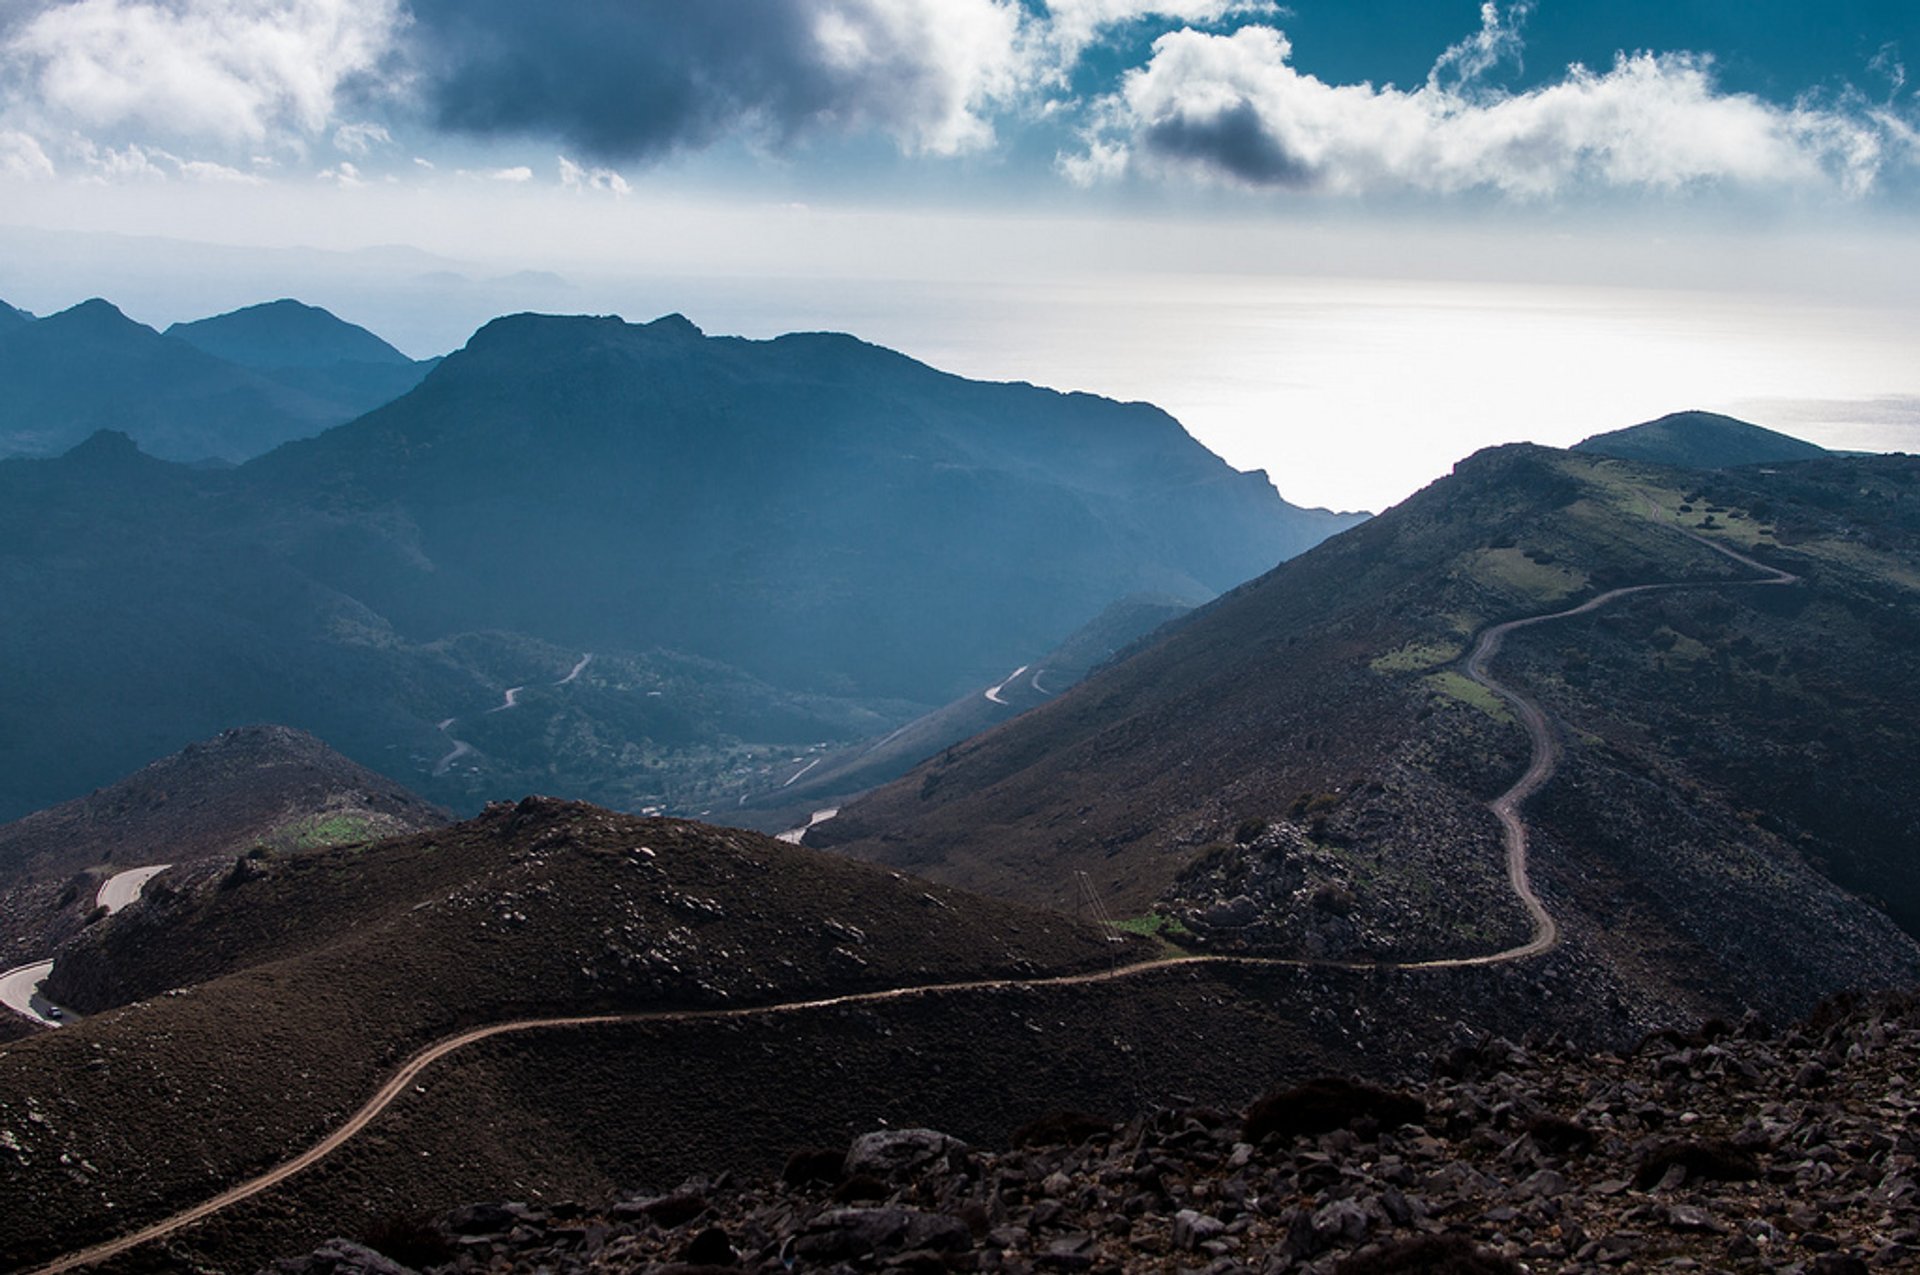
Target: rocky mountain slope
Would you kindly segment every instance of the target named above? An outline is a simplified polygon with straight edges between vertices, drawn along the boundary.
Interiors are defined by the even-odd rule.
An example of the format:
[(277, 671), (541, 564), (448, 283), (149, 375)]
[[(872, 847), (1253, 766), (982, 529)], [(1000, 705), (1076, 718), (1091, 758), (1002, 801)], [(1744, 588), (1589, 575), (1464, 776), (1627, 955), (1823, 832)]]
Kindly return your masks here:
[(1830, 454), (1823, 448), (1795, 437), (1723, 415), (1696, 410), (1672, 414), (1627, 428), (1594, 435), (1574, 445), (1574, 450), (1624, 459), (1694, 469), (1722, 469), (1747, 465), (1816, 459)]
[(1759, 1021), (1651, 1038), (1630, 1053), (1596, 1055), (1547, 1040), (1523, 1046), (1492, 1036), (1463, 1042), (1433, 1073), (1382, 1089), (1333, 1078), (1276, 1088), (1243, 1110), (1177, 1105), (1124, 1121), (1064, 1112), (1042, 1116), (995, 1145), (976, 1146), (932, 1129), (876, 1129), (834, 1147), (797, 1149), (779, 1174), (704, 1174), (588, 1202), (528, 1199), (465, 1206), (434, 1218), (387, 1216), (306, 1256), (275, 1261), (275, 1275), (402, 1275), (402, 1271), (799, 1271), (849, 1269), (1325, 1272), (1352, 1275), (1450, 1271), (1465, 1275), (1517, 1275), (1523, 1271), (1668, 1268), (1841, 1273), (1920, 1265), (1920, 1228), (1913, 1215), (1916, 1101), (1906, 1081), (1920, 1063), (1920, 1017), (1910, 996), (1831, 1006), (1815, 1019), (1777, 1033)]
[[(1911, 664), (1918, 540), (1905, 528), (1914, 461), (1899, 457), (1824, 461), (1832, 476), (1742, 475), (1741, 503), (1714, 503), (1689, 474), (1528, 446), (1484, 452), (1417, 497), (1197, 613), (1150, 647), (1031, 713), (932, 761), (818, 827), (808, 841), (1007, 897), (1072, 907), (1083, 871), (1117, 911), (1234, 949), (1387, 959), (1489, 952), (1521, 940), (1525, 920), (1509, 902), (1485, 802), (1525, 766), (1524, 735), (1510, 708), (1459, 674), (1468, 643), (1490, 622), (1569, 608), (1610, 588), (1653, 581), (1687, 584), (1511, 634), (1499, 661), (1560, 723), (1557, 774), (1532, 805), (1535, 880), (1588, 960), (1673, 1005), (1734, 990), (1758, 1004), (1797, 984), (1781, 1010), (1847, 985), (1866, 943), (1886, 971), (1913, 968), (1914, 946), (1866, 896), (1911, 927), (1919, 858), (1911, 798), (1892, 779), (1914, 748)], [(1842, 811), (1788, 792), (1788, 768), (1814, 774), (1836, 742), (1781, 721), (1817, 722), (1830, 705), (1878, 742), (1826, 782), (1873, 798)], [(1800, 574), (1791, 588), (1737, 583), (1762, 578), (1682, 532), (1738, 546)], [(1858, 838), (1856, 818), (1885, 836)], [(1619, 663), (1604, 673), (1589, 648)]]
[[(306, 437), (347, 421), (413, 388), (428, 369), (371, 338), (399, 359), (357, 357), (348, 361), (266, 363), (264, 338), (242, 333), (272, 325), (270, 317), (244, 311), (161, 333), (128, 318), (110, 303), (97, 298), (38, 320), (0, 323), (0, 456), (56, 456), (103, 428), (125, 431), (153, 455), (184, 462), (246, 460), (290, 439)], [(363, 332), (320, 310), (303, 316), (299, 336), (338, 338), (340, 329)]]

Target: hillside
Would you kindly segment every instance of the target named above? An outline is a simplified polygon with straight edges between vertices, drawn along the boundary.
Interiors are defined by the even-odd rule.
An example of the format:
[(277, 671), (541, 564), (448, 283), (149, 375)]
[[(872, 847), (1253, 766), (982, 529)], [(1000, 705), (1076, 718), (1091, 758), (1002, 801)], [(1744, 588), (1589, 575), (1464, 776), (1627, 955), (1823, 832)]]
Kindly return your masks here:
[[(17, 1258), (49, 1255), (75, 1236), (100, 1236), (183, 1204), (301, 1146), (371, 1092), (399, 1058), (454, 1029), (530, 1016), (748, 1006), (907, 984), (1107, 968), (1116, 951), (1098, 935), (1065, 921), (792, 848), (754, 834), (619, 816), (590, 807), (532, 798), (469, 823), (369, 846), (246, 858), (100, 923), (59, 955), (96, 1007), (193, 982), (191, 988), (0, 1048), (0, 1128), (7, 1130), (13, 1206), (0, 1219), (0, 1249)], [(481, 1102), (448, 1125), (446, 1173), (468, 1156), (456, 1144), (477, 1137), (482, 1160), (513, 1149), (567, 1163), (567, 1144), (522, 1139), (490, 1144), (486, 1131), (510, 1113)], [(560, 1074), (505, 1103), (583, 1099)], [(671, 1063), (629, 1051), (603, 1054), (632, 1080)], [(575, 1177), (600, 1170), (590, 1156), (567, 1164)], [(739, 1101), (730, 1077), (708, 1097)], [(87, 1161), (87, 1174), (66, 1173), (61, 1156)]]
[(1046, 651), (1118, 598), (1143, 591), (1205, 599), (1354, 519), (1285, 505), (1262, 475), (1234, 472), (1153, 407), (953, 378), (848, 337), (799, 336), (764, 342), (704, 338), (688, 323), (522, 317), (491, 324), (407, 396), (357, 422), (226, 472), (162, 464), (123, 434), (103, 432), (57, 459), (0, 462), (0, 567), (11, 587), (0, 625), (0, 658), (34, 675), (0, 684), (0, 817), (19, 815), (95, 786), (188, 742), (248, 721), (285, 721), (442, 803), (473, 811), (489, 798), (549, 790), (629, 809), (707, 815), (780, 783), (810, 759), (890, 732)]
[(0, 827), (0, 968), (50, 954), (56, 942), (77, 932), (90, 913), (99, 879), (116, 871), (162, 862), (176, 865), (169, 882), (210, 861), (226, 866), (234, 856), (260, 844), (284, 854), (347, 841), (366, 841), (438, 825), (448, 816), (405, 789), (334, 752), (309, 735), (278, 726), (235, 729), (166, 757), (100, 790)]
[(4, 302), (0, 302), (0, 331), (4, 331), (25, 325), (34, 321), (33, 316)]
[[(1793, 985), (1792, 1003), (1847, 985), (1869, 946), (1893, 969), (1912, 969), (1916, 947), (1863, 898), (1879, 898), (1910, 934), (1920, 927), (1920, 858), (1912, 796), (1898, 778), (1916, 763), (1912, 633), (1920, 622), (1909, 458), (1833, 461), (1824, 481), (1754, 473), (1709, 498), (1685, 475), (1576, 454), (1515, 446), (1478, 454), (1413, 499), (1213, 604), (1148, 648), (1032, 712), (928, 763), (817, 827), (808, 841), (1001, 896), (1069, 906), (1086, 871), (1118, 914), (1160, 912), (1214, 946), (1326, 956), (1462, 955), (1494, 950), (1526, 933), (1518, 910), (1506, 905), (1487, 801), (1526, 767), (1525, 737), (1508, 706), (1459, 673), (1470, 641), (1490, 622), (1566, 609), (1611, 588), (1653, 582), (1692, 583), (1512, 633), (1496, 665), (1562, 722), (1556, 774), (1534, 803), (1537, 882), (1587, 961), (1658, 997), (1736, 994), (1765, 1004)], [(1764, 555), (1802, 577), (1792, 588), (1739, 585), (1762, 577), (1681, 531)]]
[(1730, 417), (1709, 412), (1691, 411), (1671, 414), (1638, 425), (1589, 437), (1574, 445), (1574, 450), (1643, 462), (1685, 468), (1716, 470), (1746, 465), (1807, 460), (1829, 455), (1825, 449), (1788, 435)]

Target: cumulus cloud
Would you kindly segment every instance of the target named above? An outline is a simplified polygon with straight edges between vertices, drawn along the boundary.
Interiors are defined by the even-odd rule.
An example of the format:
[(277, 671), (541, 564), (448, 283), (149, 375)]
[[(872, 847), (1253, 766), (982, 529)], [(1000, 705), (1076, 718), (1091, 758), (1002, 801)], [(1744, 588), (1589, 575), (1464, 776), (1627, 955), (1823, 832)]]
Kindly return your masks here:
[(36, 114), (91, 136), (207, 140), (228, 144), (257, 144), (286, 132), (313, 136), (328, 127), (343, 81), (371, 70), (388, 49), (402, 20), (400, 0), (64, 0), (54, 3), (20, 0), (30, 11), (13, 19), (0, 37), (0, 65)]
[(1412, 90), (1326, 83), (1291, 66), (1291, 44), (1280, 30), (1255, 24), (1222, 36), (1188, 30), (1161, 36), (1147, 65), (1128, 74), (1119, 93), (1106, 102), (1096, 149), (1062, 162), (1064, 171), (1083, 180), (1119, 169), (1197, 173), (1243, 186), (1350, 194), (1486, 190), (1517, 197), (1546, 197), (1584, 186), (1667, 190), (1714, 183), (1754, 186), (1824, 186), (1858, 194), (1870, 187), (1893, 152), (1911, 149), (1889, 113), (1807, 103), (1783, 106), (1717, 89), (1710, 60), (1685, 54), (1622, 56), (1604, 73), (1575, 65), (1556, 83), (1517, 93), (1470, 90), (1471, 81), (1512, 50), (1510, 28), (1490, 4), (1481, 40), (1452, 49), (1426, 84)]
[(575, 0), (562, 4), (530, 5), (521, 0), (415, 0), (415, 47), (429, 107), (439, 126), (472, 135), (517, 134), (553, 137), (595, 159), (648, 159), (743, 134), (775, 147), (816, 135), (881, 131), (910, 153), (954, 154), (992, 141), (992, 105), (1017, 91), (1021, 81), (1023, 12), (1018, 0), (761, 0), (725, 5), (668, 0)]

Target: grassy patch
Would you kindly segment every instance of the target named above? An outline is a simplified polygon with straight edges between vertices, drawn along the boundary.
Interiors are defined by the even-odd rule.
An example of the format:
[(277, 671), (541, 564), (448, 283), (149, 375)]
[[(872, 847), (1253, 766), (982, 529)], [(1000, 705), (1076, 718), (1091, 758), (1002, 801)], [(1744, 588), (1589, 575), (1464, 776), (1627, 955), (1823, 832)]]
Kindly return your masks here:
[(268, 840), (280, 848), (304, 851), (379, 839), (383, 834), (381, 827), (372, 819), (358, 813), (343, 812), (292, 821), (276, 830)]
[(1523, 597), (1548, 603), (1559, 601), (1584, 588), (1589, 580), (1586, 572), (1557, 561), (1541, 562), (1520, 547), (1481, 550), (1473, 555), (1467, 567), (1467, 574), (1481, 582)]
[(1446, 671), (1427, 676), (1424, 680), (1433, 690), (1478, 709), (1502, 724), (1511, 724), (1514, 719), (1504, 703), (1491, 691), (1461, 674), (1453, 671)]
[(1425, 671), (1450, 663), (1461, 654), (1462, 648), (1458, 645), (1446, 643), (1416, 643), (1410, 643), (1371, 661), (1369, 666), (1374, 672), (1384, 674)]
[(1172, 940), (1190, 938), (1193, 933), (1177, 918), (1166, 914), (1151, 913), (1113, 922), (1113, 928), (1122, 932), (1152, 939), (1159, 943), (1163, 950), (1175, 950)]

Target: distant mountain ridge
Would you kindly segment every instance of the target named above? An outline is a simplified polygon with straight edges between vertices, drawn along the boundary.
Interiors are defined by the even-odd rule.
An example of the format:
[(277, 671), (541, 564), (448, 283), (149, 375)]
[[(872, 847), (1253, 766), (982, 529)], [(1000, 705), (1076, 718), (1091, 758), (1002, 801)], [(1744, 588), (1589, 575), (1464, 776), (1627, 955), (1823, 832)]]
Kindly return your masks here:
[(100, 429), (124, 430), (153, 455), (177, 461), (242, 461), (287, 441), (343, 423), (409, 390), (433, 365), (411, 362), (373, 335), (315, 309), (285, 302), (173, 328), (166, 335), (128, 318), (109, 302), (96, 298), (38, 320), (0, 317), (0, 456), (54, 456)]
[(1673, 413), (1629, 428), (1594, 435), (1574, 445), (1574, 450), (1685, 468), (1720, 469), (1752, 464), (1815, 459), (1832, 454), (1815, 444), (1728, 416), (1702, 411)]

